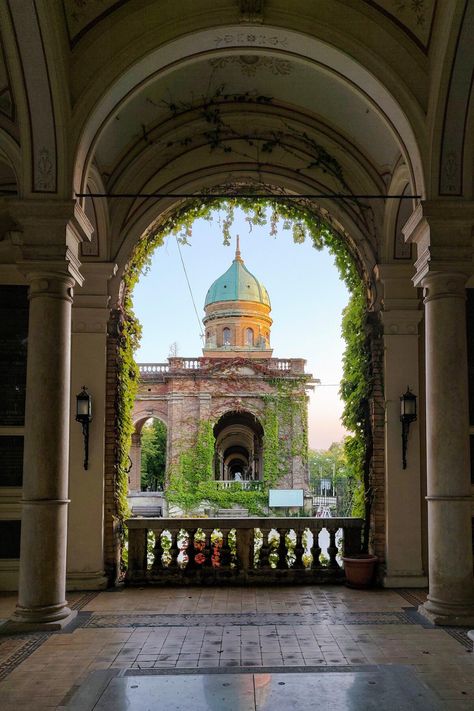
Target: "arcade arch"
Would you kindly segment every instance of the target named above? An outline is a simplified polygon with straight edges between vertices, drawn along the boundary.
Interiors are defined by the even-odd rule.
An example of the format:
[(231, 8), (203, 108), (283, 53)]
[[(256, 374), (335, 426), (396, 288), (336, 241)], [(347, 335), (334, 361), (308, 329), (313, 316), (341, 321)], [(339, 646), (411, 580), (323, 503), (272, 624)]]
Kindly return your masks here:
[[(28, 403), (49, 403), (51, 418), (27, 417), (25, 424), (26, 461), (23, 498), (37, 503), (24, 513), (20, 616), (43, 622), (67, 617), (64, 588), (70, 356), (71, 288), (76, 286), (72, 319), (72, 391), (87, 381), (98, 402), (91, 438), (97, 460), (91, 464), (90, 487), (84, 497), (80, 435), (71, 427), (70, 486), (70, 572), (91, 585), (103, 584), (103, 561), (113, 559), (114, 528), (102, 537), (102, 522), (114, 512), (104, 508), (103, 464), (115, 442), (109, 416), (114, 407), (113, 363), (120, 340), (121, 283), (135, 246), (150, 224), (164, 219), (183, 204), (182, 198), (86, 198), (72, 205), (72, 191), (192, 193), (263, 186), (293, 194), (342, 192), (340, 180), (320, 163), (309, 170), (313, 155), (303, 133), (340, 164), (349, 192), (382, 194), (387, 200), (363, 199), (361, 205), (327, 198), (311, 200), (313, 212), (323, 215), (346, 240), (372, 287), (375, 325), (384, 330), (379, 339), (379, 362), (384, 359), (384, 383), (373, 403), (374, 416), (385, 422), (376, 455), (384, 472), (377, 486), (385, 497), (373, 543), (386, 559), (385, 584), (423, 585), (427, 566), (423, 501), (427, 467), (430, 486), (430, 600), (425, 610), (444, 621), (472, 614), (473, 606), (466, 352), (464, 307), (465, 285), (472, 272), (472, 143), (465, 134), (472, 122), (472, 53), (466, 40), (472, 27), (472, 4), (454, 0), (426, 13), (426, 32), (395, 19), (376, 3), (338, 3), (330, 13), (324, 3), (270, 4), (263, 17), (245, 18), (238, 3), (223, 3), (219, 11), (208, 0), (178, 23), (172, 6), (165, 17), (156, 3), (116, 4), (106, 23), (97, 18), (78, 32), (68, 33), (60, 7), (38, 0), (38, 13), (29, 13), (18, 3), (4, 4), (0, 16), (21, 128), (17, 133), (14, 163), (20, 195), (35, 198), (0, 204), (8, 219), (2, 233), (6, 281), (32, 284), (29, 373), (36, 373), (46, 358), (48, 378), (29, 378)], [(229, 152), (210, 150), (202, 102), (195, 103), (190, 90), (206, 73), (224, 71), (231, 97), (225, 104), (228, 131), (239, 133)], [(428, 407), (427, 455), (420, 441), (425, 425), (424, 418), (411, 430), (409, 471), (400, 471), (398, 398), (408, 383), (420, 394), (421, 413)], [(413, 212), (404, 230), (405, 239), (418, 245), (418, 258), (395, 254), (388, 243), (401, 230), (400, 212), (385, 209), (396, 165), (407, 171), (407, 190)], [(249, 154), (245, 128), (257, 124), (264, 135), (282, 132), (271, 156)], [(179, 84), (184, 95), (171, 98), (192, 104), (178, 115), (160, 105), (157, 117), (154, 104)], [(51, 550), (38, 551), (39, 532), (46, 519), (53, 543)], [(36, 483), (50, 480), (49, 501), (43, 501)], [(415, 284), (427, 290), (424, 307), (411, 283), (415, 265)], [(54, 64), (63, 69), (62, 80), (50, 81)], [(81, 515), (90, 501), (99, 502), (86, 518)], [(48, 436), (53, 419), (56, 438), (53, 448)], [(456, 530), (455, 551), (445, 532)], [(50, 315), (48, 334), (38, 327)], [(426, 344), (419, 326), (426, 316)], [(35, 73), (22, 71), (37, 59)], [(442, 369), (453, 374), (449, 383), (441, 376)], [(288, 154), (291, 147), (299, 153), (298, 162)], [(456, 343), (456, 362), (449, 359)], [(249, 91), (252, 101), (240, 100)], [(30, 596), (41, 589), (42, 599)]]

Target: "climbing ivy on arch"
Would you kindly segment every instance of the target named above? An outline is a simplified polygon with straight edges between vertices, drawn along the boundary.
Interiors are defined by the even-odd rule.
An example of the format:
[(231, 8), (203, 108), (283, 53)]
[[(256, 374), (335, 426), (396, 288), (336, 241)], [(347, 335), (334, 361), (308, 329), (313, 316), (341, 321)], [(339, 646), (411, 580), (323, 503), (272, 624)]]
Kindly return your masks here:
[[(194, 222), (198, 219), (214, 220), (213, 214), (218, 212), (224, 244), (230, 244), (230, 232), (237, 207), (244, 211), (251, 230), (253, 225), (268, 225), (270, 234), (276, 236), (280, 222), (283, 230), (290, 231), (295, 242), (300, 243), (308, 239), (317, 251), (326, 246), (333, 255), (341, 278), (352, 294), (343, 315), (342, 332), (347, 344), (343, 360), (343, 375), (340, 392), (344, 403), (342, 422), (352, 433), (346, 440), (345, 445), (355, 492), (353, 515), (368, 517), (369, 466), (371, 455), (371, 429), (368, 404), (371, 389), (370, 350), (366, 326), (368, 289), (363, 277), (363, 269), (356, 253), (351, 252), (346, 240), (305, 201), (274, 199), (256, 196), (252, 199), (234, 197), (224, 199), (216, 198), (188, 200), (163, 219), (159, 220), (150, 227), (136, 246), (125, 271), (122, 309), (127, 326), (122, 335), (123, 345), (120, 351), (118, 377), (121, 385), (117, 405), (119, 412), (118, 421), (121, 427), (118, 443), (117, 490), (121, 492), (119, 499), (119, 516), (124, 517), (127, 511), (123, 493), (126, 488), (128, 455), (131, 439), (131, 414), (138, 383), (138, 370), (131, 365), (130, 355), (139, 343), (140, 326), (133, 312), (133, 289), (139, 279), (150, 267), (152, 254), (163, 242), (166, 235), (173, 234), (183, 245), (190, 242)], [(267, 425), (271, 429), (270, 415)]]

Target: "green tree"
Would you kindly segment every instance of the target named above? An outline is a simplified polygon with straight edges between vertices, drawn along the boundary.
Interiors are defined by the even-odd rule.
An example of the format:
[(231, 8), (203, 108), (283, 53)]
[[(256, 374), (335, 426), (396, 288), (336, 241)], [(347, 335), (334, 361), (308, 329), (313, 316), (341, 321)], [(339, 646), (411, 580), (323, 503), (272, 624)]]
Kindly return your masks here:
[(347, 455), (346, 441), (339, 442), (335, 442), (326, 450), (310, 450), (308, 457), (311, 487), (315, 493), (319, 494), (321, 490), (321, 480), (329, 480), (337, 496), (337, 508), (334, 513), (338, 516), (353, 516), (354, 501), (359, 485), (359, 479), (352, 463)]
[(141, 480), (142, 490), (148, 490), (155, 491), (163, 489), (165, 475), (166, 459), (167, 430), (166, 425), (156, 418), (150, 423), (146, 423), (142, 429), (141, 442)]

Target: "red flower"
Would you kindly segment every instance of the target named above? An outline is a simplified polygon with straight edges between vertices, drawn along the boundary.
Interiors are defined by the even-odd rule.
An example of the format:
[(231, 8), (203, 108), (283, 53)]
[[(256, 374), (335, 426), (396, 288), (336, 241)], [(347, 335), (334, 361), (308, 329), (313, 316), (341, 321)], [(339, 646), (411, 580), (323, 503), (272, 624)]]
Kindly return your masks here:
[(200, 552), (194, 558), (195, 562), (198, 564), (202, 564), (204, 563), (206, 559), (204, 554)]

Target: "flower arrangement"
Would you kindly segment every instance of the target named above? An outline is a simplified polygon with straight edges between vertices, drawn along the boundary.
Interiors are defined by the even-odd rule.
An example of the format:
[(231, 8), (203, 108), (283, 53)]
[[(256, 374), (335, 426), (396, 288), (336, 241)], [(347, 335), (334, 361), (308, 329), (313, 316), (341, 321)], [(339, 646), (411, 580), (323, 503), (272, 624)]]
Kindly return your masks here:
[(260, 563), (260, 555), (261, 549), (263, 545), (263, 534), (260, 528), (254, 528), (254, 540), (253, 551), (254, 567), (258, 567)]
[(196, 564), (201, 565), (205, 563), (206, 559), (205, 555), (203, 552), (206, 546), (206, 535), (202, 529), (203, 528), (198, 528), (194, 536), (194, 549), (199, 552), (193, 557)]
[(305, 528), (302, 535), (302, 544), (304, 551), (302, 557), (302, 561), (304, 568), (309, 569), (311, 568), (313, 561), (313, 556), (311, 552), (311, 549), (314, 539), (313, 535), (309, 529)]
[(182, 528), (178, 533), (177, 540), (177, 544), (179, 551), (177, 558), (177, 564), (180, 569), (185, 569), (188, 564), (189, 560), (189, 556), (187, 550), (189, 546), (189, 535), (187, 531)]
[(162, 563), (163, 567), (168, 568), (172, 561), (171, 549), (172, 541), (172, 533), (168, 530), (164, 530), (161, 535), (161, 545), (163, 552), (161, 558)]
[(228, 545), (230, 552), (230, 567), (234, 569), (237, 565), (237, 532), (234, 528), (229, 531), (227, 538)]
[(291, 529), (285, 533), (285, 544), (287, 549), (286, 560), (288, 568), (292, 568), (296, 560), (295, 550), (297, 539), (296, 532), (292, 529)]
[(272, 528), (268, 535), (268, 542), (270, 549), (268, 557), (268, 561), (271, 568), (274, 569), (277, 567), (279, 560), (279, 554), (278, 549), (280, 541), (280, 535), (276, 529)]
[(212, 545), (211, 563), (213, 568), (217, 568), (221, 565), (220, 561), (221, 553), (221, 549), (223, 545), (223, 535), (220, 529), (214, 529), (211, 534), (211, 547)]

